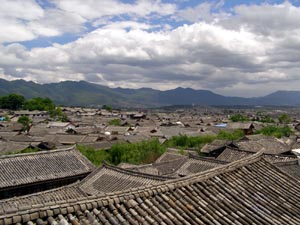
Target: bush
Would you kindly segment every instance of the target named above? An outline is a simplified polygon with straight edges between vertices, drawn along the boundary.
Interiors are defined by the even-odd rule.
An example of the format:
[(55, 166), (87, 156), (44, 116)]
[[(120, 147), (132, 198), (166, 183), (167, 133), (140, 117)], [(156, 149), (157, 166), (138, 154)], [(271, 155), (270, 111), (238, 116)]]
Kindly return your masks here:
[(113, 145), (110, 149), (106, 151), (102, 150), (95, 150), (95, 148), (78, 145), (78, 150), (97, 166), (101, 164), (104, 160), (108, 162), (116, 165), (122, 162), (133, 163), (131, 164), (151, 163), (155, 161), (159, 156), (165, 152), (166, 148), (160, 144), (157, 139), (150, 140), (132, 144), (130, 143), (118, 143)]
[(22, 131), (24, 131), (28, 132), (30, 130), (32, 121), (29, 117), (25, 116), (21, 116), (19, 117), (17, 122), (22, 124), (23, 126)]
[(109, 151), (109, 153), (111, 157), (111, 163), (116, 164), (120, 164), (118, 163), (125, 162), (135, 164), (146, 163), (150, 163), (152, 162), (162, 154), (165, 152), (166, 148), (160, 144), (158, 140), (156, 139), (151, 139), (153, 140), (138, 142), (140, 143), (120, 143), (113, 145)]
[(268, 115), (264, 116), (259, 120), (259, 122), (266, 123), (275, 123), (275, 121)]
[(185, 135), (181, 135), (177, 136), (174, 136), (165, 143), (166, 146), (168, 147), (172, 147), (191, 148), (195, 148), (195, 147), (199, 148), (203, 146), (204, 144), (212, 142), (215, 138), (215, 136), (211, 136), (209, 135), (203, 136), (189, 137)]
[(106, 161), (111, 162), (110, 154), (107, 152), (103, 150), (96, 150), (92, 147), (85, 146), (81, 145), (77, 145), (78, 150), (86, 157), (95, 165), (97, 166), (101, 165), (103, 161)]
[(231, 121), (234, 122), (244, 122), (249, 121), (249, 118), (246, 117), (240, 114), (235, 114), (237, 115), (232, 115), (230, 118)]
[(21, 109), (24, 103), (25, 103), (25, 99), (24, 96), (17, 94), (11, 94), (7, 96), (0, 97), (0, 108), (10, 109), (12, 110), (16, 110)]
[(121, 120), (119, 119), (113, 119), (109, 121), (108, 124), (114, 126), (121, 126)]
[(6, 154), (9, 155), (18, 154), (27, 153), (31, 153), (38, 152), (39, 150), (39, 148), (35, 147), (28, 147), (20, 151), (10, 152)]
[(293, 133), (291, 129), (287, 126), (282, 127), (274, 126), (267, 126), (256, 132), (258, 134), (262, 134), (268, 136), (273, 136), (279, 138), (284, 137), (288, 137)]
[(26, 101), (24, 105), (24, 109), (30, 110), (31, 111), (35, 110), (44, 111), (48, 111), (53, 110), (55, 109), (55, 105), (53, 101), (49, 98), (45, 98), (38, 97), (34, 98), (33, 98)]
[(217, 139), (226, 140), (238, 140), (245, 136), (243, 131), (241, 130), (234, 130), (233, 132), (227, 131), (219, 131), (218, 136), (217, 134)]
[(284, 114), (279, 115), (278, 117), (279, 123), (283, 124), (287, 124), (291, 122), (291, 120), (290, 116), (284, 113)]

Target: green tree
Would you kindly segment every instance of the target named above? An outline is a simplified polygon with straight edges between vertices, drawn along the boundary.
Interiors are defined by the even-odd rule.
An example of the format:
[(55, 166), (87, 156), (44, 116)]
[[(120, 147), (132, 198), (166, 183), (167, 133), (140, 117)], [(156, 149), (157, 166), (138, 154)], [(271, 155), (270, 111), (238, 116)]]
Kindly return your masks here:
[(246, 117), (240, 114), (235, 114), (237, 115), (232, 115), (230, 118), (231, 121), (234, 122), (242, 122), (249, 121), (249, 118)]
[(104, 109), (110, 112), (113, 110), (112, 106), (108, 105), (104, 105), (103, 104), (102, 109)]
[(108, 124), (114, 126), (121, 126), (121, 120), (119, 119), (113, 119), (109, 121)]
[(60, 107), (56, 107), (56, 108), (50, 110), (49, 113), (50, 113), (50, 117), (60, 121), (63, 122), (68, 122), (69, 120), (65, 113), (64, 113)]
[(279, 123), (283, 124), (287, 124), (291, 122), (291, 120), (290, 116), (285, 113), (284, 113), (280, 115), (279, 114), (278, 119)]
[(17, 94), (13, 94), (15, 93), (11, 94), (10, 94), (7, 96), (0, 97), (0, 107), (3, 108), (14, 110), (16, 110), (21, 109), (25, 102), (25, 100), (24, 96)]
[(55, 109), (55, 105), (53, 101), (49, 98), (45, 98), (37, 97), (35, 98), (33, 98), (26, 101), (24, 105), (24, 109), (30, 110), (30, 111), (34, 110), (47, 111), (53, 110)]
[(219, 131), (218, 136), (217, 134), (217, 139), (226, 140), (237, 140), (245, 136), (244, 132), (241, 130), (237, 129), (232, 132), (228, 131)]
[(32, 121), (29, 117), (25, 116), (21, 116), (19, 117), (17, 122), (22, 124), (23, 125), (23, 129), (21, 129), (25, 132), (29, 132), (29, 129), (30, 131)]
[(293, 133), (291, 129), (287, 126), (282, 127), (274, 126), (268, 126), (264, 127), (255, 133), (260, 134), (262, 134), (268, 136), (273, 136), (279, 138), (284, 137), (288, 137)]

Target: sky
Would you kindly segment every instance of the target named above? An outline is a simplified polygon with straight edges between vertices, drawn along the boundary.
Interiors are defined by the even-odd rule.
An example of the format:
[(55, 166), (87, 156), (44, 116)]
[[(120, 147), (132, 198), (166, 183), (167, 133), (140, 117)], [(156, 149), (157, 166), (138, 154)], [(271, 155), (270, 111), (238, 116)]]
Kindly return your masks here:
[(9, 80), (22, 79), (39, 83), (50, 83), (71, 80), (77, 81), (82, 80), (112, 87), (135, 88), (145, 87), (164, 90), (180, 87), (210, 90), (223, 95), (249, 97), (262, 96), (278, 90), (300, 90), (300, 0), (281, 1), (277, 0), (254, 1), (236, 0), (215, 0), (209, 1), (187, 0), (31, 0), (0, 0), (0, 78)]

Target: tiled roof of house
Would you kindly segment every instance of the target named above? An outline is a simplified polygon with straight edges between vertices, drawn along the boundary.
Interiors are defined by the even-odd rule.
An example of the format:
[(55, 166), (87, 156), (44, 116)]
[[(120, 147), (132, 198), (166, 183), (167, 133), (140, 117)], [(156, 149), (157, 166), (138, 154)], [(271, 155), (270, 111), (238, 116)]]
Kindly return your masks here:
[(160, 175), (169, 176), (173, 177), (184, 176), (196, 173), (203, 171), (222, 165), (226, 163), (221, 161), (209, 158), (201, 157), (197, 157), (190, 154), (189, 156), (185, 155), (178, 154), (170, 152), (166, 152), (160, 157), (152, 164), (133, 166), (127, 165), (128, 169), (145, 173), (156, 175)]
[(300, 180), (300, 167), (298, 159), (296, 159), (292, 161), (282, 162), (278, 162), (273, 165), (275, 165), (280, 169), (290, 175), (299, 180)]
[(10, 198), (8, 199), (0, 200), (0, 206), (8, 210), (16, 210), (29, 209), (32, 205), (61, 203), (61, 204), (68, 201), (72, 199), (75, 199), (84, 198), (88, 196), (83, 191), (73, 184), (72, 185), (66, 186), (61, 187), (49, 190), (36, 193), (17, 197)]
[(25, 210), (10, 210), (0, 206), (0, 225), (19, 224), (93, 224), (178, 224), (300, 224), (300, 187), (298, 181), (282, 172), (277, 168), (262, 158), (259, 153), (244, 159), (203, 172), (177, 179), (123, 191), (76, 199), (62, 203), (34, 205)]
[[(231, 162), (236, 161), (243, 158), (253, 155), (254, 153), (249, 151), (245, 151), (233, 148), (227, 147), (226, 148), (217, 158), (217, 160), (223, 161), (226, 162)], [(262, 156), (268, 161), (272, 163), (281, 162), (295, 161), (296, 156), (281, 155), (265, 154)]]
[(35, 153), (31, 153), (0, 156), (0, 188), (14, 187), (20, 185), (42, 182), (48, 180), (53, 180), (73, 176), (85, 174), (91, 172), (94, 168), (93, 164), (87, 159), (74, 147), (66, 149), (48, 151), (44, 151)]
[(128, 189), (139, 187), (151, 184), (156, 184), (171, 178), (152, 175), (150, 174), (146, 174), (134, 171), (108, 165), (105, 162), (103, 165), (94, 171), (83, 180), (82, 180), (78, 186), (84, 192), (91, 195), (110, 192), (127, 190)]
[(217, 139), (212, 142), (213, 143), (208, 143), (203, 146), (201, 150), (202, 153), (209, 153), (213, 151), (217, 150), (221, 148), (223, 148), (231, 143), (231, 141), (223, 140), (219, 140)]
[(265, 154), (280, 154), (291, 151), (290, 146), (282, 142), (275, 138), (263, 138), (265, 139), (254, 140), (256, 141), (251, 140), (247, 141), (241, 141), (237, 143), (237, 146), (242, 150), (252, 152), (258, 152), (263, 149)]
[(218, 160), (202, 157), (198, 157), (191, 155), (190, 156), (181, 166), (176, 172), (177, 175), (181, 176), (185, 176), (201, 172), (226, 164), (226, 162), (223, 162)]

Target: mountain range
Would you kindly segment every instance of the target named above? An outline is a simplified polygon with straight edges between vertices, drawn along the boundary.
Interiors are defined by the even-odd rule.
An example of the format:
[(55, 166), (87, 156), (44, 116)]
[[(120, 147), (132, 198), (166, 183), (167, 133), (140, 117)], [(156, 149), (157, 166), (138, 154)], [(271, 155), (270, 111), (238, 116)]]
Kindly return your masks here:
[(278, 91), (262, 97), (251, 98), (235, 97), (229, 97), (217, 94), (207, 90), (196, 90), (189, 88), (180, 88), (164, 91), (157, 90), (149, 88), (132, 89), (120, 88), (110, 88), (106, 86), (90, 83), (83, 81), (64, 81), (59, 83), (39, 84), (29, 81), (20, 80), (8, 81), (0, 78), (0, 96), (6, 95), (12, 93), (16, 93), (21, 94), (27, 98), (40, 97), (48, 97), (54, 100), (56, 104), (68, 106), (92, 106), (111, 105), (115, 107), (155, 107), (175, 105), (205, 105), (210, 106), (214, 105), (223, 106), (241, 105), (258, 106), (300, 106), (300, 91)]

